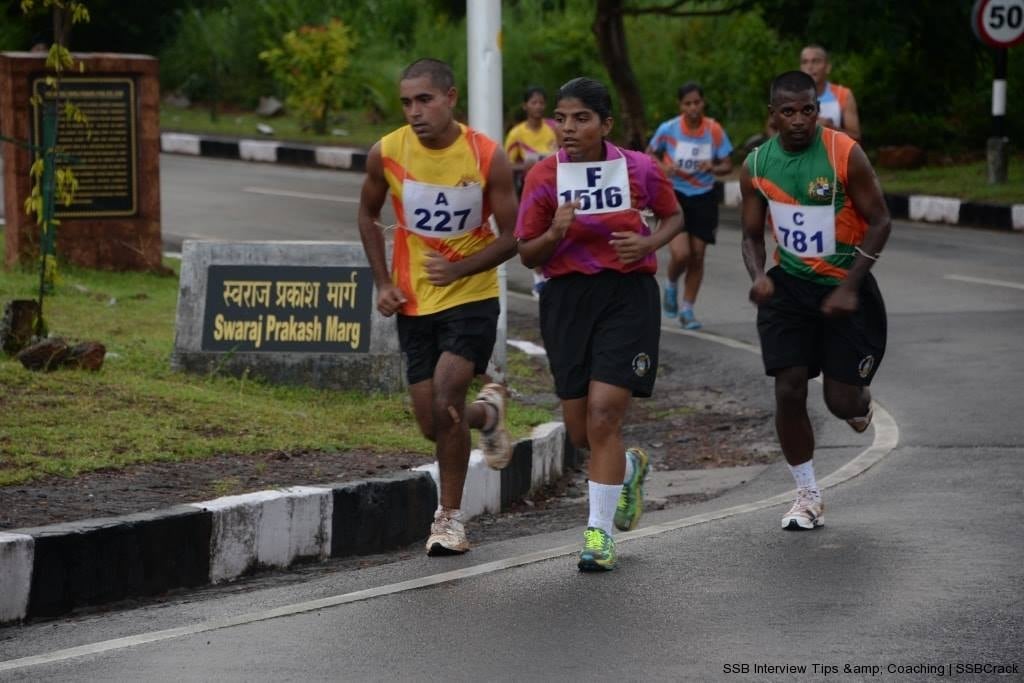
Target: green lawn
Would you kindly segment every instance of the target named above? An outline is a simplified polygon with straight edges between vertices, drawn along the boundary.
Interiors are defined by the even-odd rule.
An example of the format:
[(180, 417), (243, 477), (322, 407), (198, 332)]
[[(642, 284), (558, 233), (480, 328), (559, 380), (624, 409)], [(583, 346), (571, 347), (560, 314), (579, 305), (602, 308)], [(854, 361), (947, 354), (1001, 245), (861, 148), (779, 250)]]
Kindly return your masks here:
[[(94, 271), (64, 266), (55, 294), (44, 302), (50, 332), (72, 341), (95, 340), (105, 344), (109, 354), (100, 372), (61, 370), (48, 374), (26, 371), (18, 361), (0, 354), (0, 487), (48, 475), (72, 476), (85, 471), (153, 461), (184, 461), (223, 453), (250, 454), (263, 452), (311, 450), (337, 453), (352, 449), (432, 454), (434, 448), (416, 430), (406, 395), (371, 395), (269, 385), (250, 380), (178, 373), (169, 369), (179, 279), (175, 276)], [(35, 272), (0, 269), (0, 304), (12, 299), (34, 298), (38, 280)], [(534, 425), (550, 420), (555, 405), (530, 408), (510, 403), (508, 421), (513, 438), (525, 437)], [(523, 378), (537, 373), (520, 351), (509, 348), (509, 383), (515, 386), (517, 371)], [(170, 259), (165, 264), (177, 272), (178, 264)], [(4, 240), (0, 231), (0, 261)]]
[(876, 169), (884, 191), (896, 194), (922, 194), (957, 197), (968, 200), (997, 203), (1024, 203), (1024, 157), (1017, 156), (1009, 160), (1007, 183), (990, 185), (987, 180), (987, 166), (984, 161), (950, 166), (932, 166), (911, 170)]
[[(231, 113), (221, 113), (215, 121), (210, 118), (209, 110), (197, 108), (182, 109), (165, 106), (161, 107), (161, 130), (166, 131), (212, 134), (258, 139), (299, 142), (368, 148), (384, 134), (395, 128), (393, 123), (374, 124), (366, 121), (365, 116), (359, 112), (344, 116), (341, 121), (330, 127), (329, 132), (333, 130), (340, 134), (317, 135), (310, 129), (305, 129), (299, 121), (287, 115), (265, 118), (251, 112)], [(265, 135), (256, 130), (259, 122), (273, 127), (274, 135)]]

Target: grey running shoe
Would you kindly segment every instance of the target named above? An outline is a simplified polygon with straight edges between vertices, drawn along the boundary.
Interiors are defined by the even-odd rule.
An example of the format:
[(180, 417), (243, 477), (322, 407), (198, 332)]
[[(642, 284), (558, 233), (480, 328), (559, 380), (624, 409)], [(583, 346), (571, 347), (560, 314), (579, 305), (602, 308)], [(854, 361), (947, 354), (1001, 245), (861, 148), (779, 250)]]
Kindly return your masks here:
[(802, 488), (797, 490), (797, 497), (791, 508), (782, 519), (782, 528), (788, 530), (810, 530), (824, 525), (824, 506), (819, 493), (815, 492), (810, 489)]
[(870, 425), (873, 417), (873, 407), (869, 407), (868, 413), (864, 416), (847, 419), (846, 421), (855, 432), (860, 433), (864, 432)]
[(480, 432), (480, 446), (489, 468), (500, 470), (507, 466), (512, 456), (512, 451), (507, 431), (505, 427), (505, 405), (507, 393), (502, 385), (495, 383), (490, 383), (483, 386), (474, 402), (493, 406), (496, 411), (497, 417), (495, 424), (491, 430)]
[(426, 551), (429, 556), (436, 556), (460, 554), (467, 552), (470, 548), (464, 525), (461, 521), (461, 512), (438, 509), (435, 513), (426, 545)]

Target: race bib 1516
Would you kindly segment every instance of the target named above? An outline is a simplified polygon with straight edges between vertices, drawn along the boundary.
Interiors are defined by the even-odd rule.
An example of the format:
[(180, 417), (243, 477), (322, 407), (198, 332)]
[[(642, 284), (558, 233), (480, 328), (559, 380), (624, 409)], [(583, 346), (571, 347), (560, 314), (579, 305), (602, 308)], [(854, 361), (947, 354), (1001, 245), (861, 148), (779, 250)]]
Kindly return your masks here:
[(560, 204), (579, 200), (578, 214), (599, 214), (626, 210), (631, 207), (628, 168), (624, 158), (598, 162), (559, 162), (557, 170), (557, 189)]

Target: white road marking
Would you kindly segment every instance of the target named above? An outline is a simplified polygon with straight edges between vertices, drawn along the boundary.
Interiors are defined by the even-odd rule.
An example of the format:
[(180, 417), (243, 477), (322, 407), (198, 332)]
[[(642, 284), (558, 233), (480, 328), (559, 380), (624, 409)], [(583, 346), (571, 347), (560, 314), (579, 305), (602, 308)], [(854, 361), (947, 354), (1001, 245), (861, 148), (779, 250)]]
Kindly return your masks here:
[[(0, 672), (37, 666), (162, 641), (319, 610), (475, 577), (575, 554), (580, 547), (575, 543), (538, 551), (514, 558), (492, 561), (473, 566), (377, 587), (222, 619), (217, 619), (181, 627), (128, 636), (22, 658), (0, 662)], [(820, 489), (832, 488), (862, 473), (888, 455), (899, 443), (899, 428), (892, 416), (880, 404), (874, 403), (874, 437), (872, 445), (834, 472), (818, 481)], [(660, 523), (621, 534), (616, 538), (620, 542), (643, 538), (753, 512), (792, 502), (793, 492), (788, 492), (749, 503)], [(667, 331), (696, 337), (758, 354), (758, 348), (750, 344), (706, 333), (663, 327)], [(532, 296), (509, 292), (511, 296), (532, 301)]]
[(1024, 290), (1024, 283), (1020, 283), (1007, 281), (979, 278), (969, 276), (953, 275), (945, 275), (944, 279), (970, 283), (1017, 289)]
[(327, 201), (339, 203), (359, 203), (359, 198), (344, 197), (333, 195), (319, 194), (267, 188), (251, 187), (245, 187), (241, 191), (250, 193), (274, 196), (278, 196)]

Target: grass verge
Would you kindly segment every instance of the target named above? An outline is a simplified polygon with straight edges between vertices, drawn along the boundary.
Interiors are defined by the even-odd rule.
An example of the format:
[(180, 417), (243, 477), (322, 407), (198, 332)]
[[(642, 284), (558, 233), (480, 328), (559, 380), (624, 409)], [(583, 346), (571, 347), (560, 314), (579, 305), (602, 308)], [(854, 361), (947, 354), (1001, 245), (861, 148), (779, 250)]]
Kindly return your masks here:
[[(219, 114), (216, 121), (212, 120), (207, 109), (197, 108), (182, 109), (164, 106), (161, 110), (161, 130), (168, 131), (220, 135), (272, 141), (291, 141), (329, 145), (368, 148), (382, 136), (396, 127), (392, 122), (376, 124), (366, 122), (363, 113), (354, 113), (346, 116), (330, 128), (342, 134), (318, 135), (287, 114), (269, 118), (263, 117), (251, 112), (228, 112)], [(256, 129), (259, 123), (270, 125), (274, 132), (271, 136), (262, 134)]]
[(876, 168), (883, 190), (895, 194), (919, 194), (956, 197), (966, 200), (995, 203), (1024, 203), (1024, 156), (1009, 158), (1007, 183), (990, 185), (987, 180), (987, 165), (984, 161), (946, 166), (929, 166), (911, 170), (899, 170)]
[[(51, 333), (72, 341), (99, 340), (109, 352), (100, 372), (66, 370), (44, 373), (26, 371), (16, 359), (0, 356), (0, 486), (22, 483), (49, 475), (72, 477), (83, 472), (155, 461), (182, 462), (220, 454), (245, 455), (275, 451), (347, 451), (433, 453), (433, 445), (418, 434), (406, 394), (382, 395), (277, 386), (246, 379), (176, 373), (168, 366), (174, 338), (178, 262), (166, 261), (176, 276), (95, 271), (63, 266), (56, 292), (44, 302), (44, 313)], [(26, 270), (0, 270), (0, 302), (36, 297), (37, 274)], [(550, 420), (553, 406), (521, 406), (512, 401), (507, 416), (512, 438), (524, 437), (537, 424)], [(509, 348), (509, 382), (514, 385), (516, 371), (526, 377), (537, 372), (523, 353)], [(0, 230), (0, 261), (4, 251)]]

